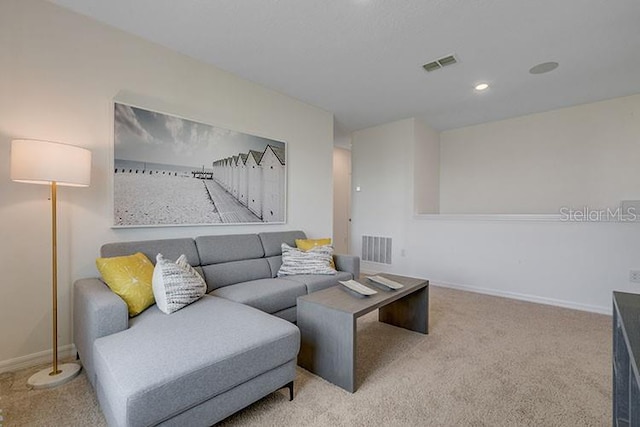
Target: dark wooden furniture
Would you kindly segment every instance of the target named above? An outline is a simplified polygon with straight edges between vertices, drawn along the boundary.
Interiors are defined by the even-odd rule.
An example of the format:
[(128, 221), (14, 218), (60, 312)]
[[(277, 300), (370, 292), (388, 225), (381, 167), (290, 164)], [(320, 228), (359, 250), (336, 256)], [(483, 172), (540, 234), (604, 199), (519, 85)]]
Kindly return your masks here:
[(337, 286), (297, 298), (297, 324), (301, 333), (301, 346), (297, 364), (352, 393), (356, 390), (356, 345), (357, 319), (367, 313), (379, 308), (379, 321), (425, 334), (428, 333), (428, 280), (385, 274), (383, 276), (403, 284), (403, 288), (396, 290), (383, 290), (364, 280), (360, 282), (379, 291), (376, 295), (366, 297), (357, 295), (341, 286)]
[(613, 423), (614, 427), (623, 426), (640, 427), (640, 294), (634, 294), (619, 292), (613, 292)]

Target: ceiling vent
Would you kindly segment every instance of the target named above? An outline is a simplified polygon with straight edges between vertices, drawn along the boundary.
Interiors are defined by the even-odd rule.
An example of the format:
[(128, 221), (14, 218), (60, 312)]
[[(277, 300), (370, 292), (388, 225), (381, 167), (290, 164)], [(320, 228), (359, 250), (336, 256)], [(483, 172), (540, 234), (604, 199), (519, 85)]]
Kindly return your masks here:
[(431, 72), (450, 65), (457, 63), (457, 60), (454, 55), (449, 55), (423, 65), (423, 67), (427, 72)]

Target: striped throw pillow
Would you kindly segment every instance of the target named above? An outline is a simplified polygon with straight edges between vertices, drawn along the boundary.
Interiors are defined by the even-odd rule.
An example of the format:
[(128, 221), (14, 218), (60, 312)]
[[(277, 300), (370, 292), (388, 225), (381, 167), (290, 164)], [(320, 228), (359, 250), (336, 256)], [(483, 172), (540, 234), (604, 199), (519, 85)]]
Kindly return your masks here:
[(170, 314), (198, 300), (206, 293), (207, 287), (205, 281), (200, 275), (187, 261), (185, 255), (181, 255), (175, 263), (164, 258), (161, 253), (156, 256), (156, 265), (153, 274), (152, 283), (153, 293), (159, 309), (166, 314)]
[(279, 276), (310, 274), (327, 275), (336, 275), (336, 270), (330, 267), (330, 263), (333, 253), (333, 249), (330, 245), (318, 246), (313, 248), (306, 252), (290, 246), (283, 242), (282, 247), (282, 264), (277, 275)]

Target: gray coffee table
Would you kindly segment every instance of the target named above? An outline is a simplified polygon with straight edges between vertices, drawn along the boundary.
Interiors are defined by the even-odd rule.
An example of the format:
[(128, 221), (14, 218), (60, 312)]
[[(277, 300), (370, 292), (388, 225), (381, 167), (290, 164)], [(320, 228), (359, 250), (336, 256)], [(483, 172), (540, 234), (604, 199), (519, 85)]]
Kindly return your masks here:
[(352, 393), (356, 390), (356, 344), (357, 318), (379, 308), (379, 321), (425, 334), (428, 334), (428, 280), (386, 274), (381, 275), (401, 283), (405, 286), (398, 290), (384, 290), (375, 286), (365, 279), (360, 282), (378, 291), (375, 295), (366, 297), (358, 296), (340, 285), (299, 297), (297, 301), (297, 324), (301, 333), (301, 348), (298, 357), (298, 365), (312, 372)]

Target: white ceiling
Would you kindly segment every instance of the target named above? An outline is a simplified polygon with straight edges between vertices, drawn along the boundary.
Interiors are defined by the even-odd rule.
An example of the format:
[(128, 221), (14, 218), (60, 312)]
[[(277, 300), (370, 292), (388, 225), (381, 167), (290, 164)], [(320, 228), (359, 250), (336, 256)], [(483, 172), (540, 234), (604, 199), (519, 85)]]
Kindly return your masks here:
[[(338, 129), (347, 132), (408, 117), (419, 117), (438, 131), (631, 94), (640, 93), (640, 0), (231, 0), (50, 0), (55, 3), (183, 53), (334, 113)], [(420, 65), (454, 52), (460, 63), (435, 72), (426, 73)], [(548, 61), (560, 62), (559, 68), (548, 74), (532, 75), (527, 72), (534, 65)], [(491, 88), (483, 94), (475, 94), (472, 86), (481, 81), (490, 82)]]

